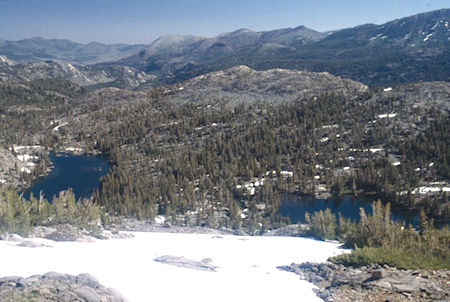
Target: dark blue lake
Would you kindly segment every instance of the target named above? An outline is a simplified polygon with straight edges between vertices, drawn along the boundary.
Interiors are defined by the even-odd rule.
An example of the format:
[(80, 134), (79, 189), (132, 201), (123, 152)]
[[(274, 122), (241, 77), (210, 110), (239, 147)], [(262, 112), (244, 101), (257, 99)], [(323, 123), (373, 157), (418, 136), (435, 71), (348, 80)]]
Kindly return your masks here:
[(97, 155), (76, 155), (63, 153), (57, 154), (49, 154), (53, 167), (47, 176), (33, 183), (31, 187), (25, 191), (24, 195), (27, 199), (32, 192), (35, 197), (39, 196), (39, 192), (42, 191), (46, 199), (51, 200), (54, 195), (58, 195), (60, 191), (72, 188), (75, 195), (76, 199), (83, 198), (88, 198), (99, 187), (99, 178), (108, 173), (108, 166), (107, 162)]
[[(291, 223), (306, 223), (305, 218), (306, 211), (310, 213), (328, 208), (335, 214), (341, 213), (345, 218), (349, 218), (359, 223), (359, 208), (362, 207), (367, 214), (372, 214), (371, 203), (374, 200), (364, 199), (356, 199), (348, 197), (336, 198), (324, 200), (319, 200), (312, 198), (301, 198), (295, 195), (285, 195), (282, 200), (279, 210), (280, 216), (289, 217)], [(417, 226), (419, 222), (419, 218), (417, 214), (402, 211), (398, 209), (391, 209), (391, 217), (397, 221), (403, 221), (407, 225), (412, 224), (413, 226)]]

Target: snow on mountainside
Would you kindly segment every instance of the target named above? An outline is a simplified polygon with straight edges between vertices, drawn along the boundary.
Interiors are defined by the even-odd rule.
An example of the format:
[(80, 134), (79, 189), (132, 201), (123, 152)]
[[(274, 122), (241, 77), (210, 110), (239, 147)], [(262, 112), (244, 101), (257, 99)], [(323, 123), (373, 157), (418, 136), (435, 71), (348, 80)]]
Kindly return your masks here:
[[(134, 238), (103, 240), (92, 242), (57, 242), (41, 239), (29, 239), (29, 241), (43, 243), (48, 246), (36, 247), (24, 247), (10, 241), (0, 241), (0, 248), (3, 258), (12, 260), (2, 263), (1, 276), (16, 275), (26, 277), (51, 271), (72, 274), (88, 273), (98, 279), (103, 285), (116, 289), (131, 302), (148, 301), (295, 301), (321, 301), (313, 292), (314, 285), (301, 280), (294, 274), (277, 269), (278, 266), (288, 265), (293, 262), (299, 263), (307, 261), (322, 262), (330, 256), (344, 252), (338, 244), (297, 237), (256, 237), (207, 234), (134, 233)], [(214, 271), (180, 267), (154, 261), (154, 259), (165, 255), (181, 257), (210, 264), (216, 267)]]

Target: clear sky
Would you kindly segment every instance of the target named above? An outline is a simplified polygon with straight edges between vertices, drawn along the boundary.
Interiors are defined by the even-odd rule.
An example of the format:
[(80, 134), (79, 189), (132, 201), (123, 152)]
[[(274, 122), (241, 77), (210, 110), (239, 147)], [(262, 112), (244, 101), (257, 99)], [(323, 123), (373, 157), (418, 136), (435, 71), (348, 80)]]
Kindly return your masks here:
[(257, 31), (263, 31), (302, 25), (320, 31), (339, 29), (367, 23), (381, 24), (399, 18), (433, 10), (450, 7), (450, 0), (0, 0), (0, 39), (15, 40), (39, 36), (46, 38), (64, 38), (83, 43), (94, 41), (105, 43), (139, 43), (148, 44), (160, 36), (170, 34), (188, 34), (204, 36), (212, 36), (242, 28), (246, 28)]

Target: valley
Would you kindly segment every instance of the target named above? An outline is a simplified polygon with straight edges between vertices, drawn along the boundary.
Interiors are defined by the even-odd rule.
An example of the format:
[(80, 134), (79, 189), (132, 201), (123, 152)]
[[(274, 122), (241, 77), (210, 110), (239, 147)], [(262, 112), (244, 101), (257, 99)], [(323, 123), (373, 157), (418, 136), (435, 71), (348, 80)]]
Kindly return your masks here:
[[(448, 179), (448, 122), (450, 85), (446, 82), (415, 83), (373, 90), (360, 83), (336, 77), (326, 73), (297, 72), (279, 69), (257, 72), (242, 65), (223, 71), (210, 73), (178, 84), (135, 91), (112, 88), (103, 88), (90, 91), (70, 83), (64, 91), (58, 92), (59, 86), (46, 88), (44, 95), (52, 93), (58, 96), (51, 102), (45, 100), (20, 113), (6, 103), (2, 119), (13, 128), (3, 137), (5, 146), (41, 146), (41, 155), (31, 147), (29, 156), (38, 156), (37, 164), (45, 167), (45, 150), (61, 151), (78, 150), (87, 153), (102, 153), (108, 157), (111, 169), (103, 178), (94, 199), (110, 213), (153, 220), (157, 215), (164, 215), (174, 224), (243, 228), (255, 234), (287, 223), (278, 214), (281, 194), (292, 193), (320, 198), (349, 195), (381, 199), (403, 209), (417, 210), (422, 206), (429, 215), (440, 221), (449, 221), (449, 205), (447, 197), (450, 186)], [(10, 168), (11, 174), (22, 180), (22, 187), (43, 170), (17, 171)], [(5, 93), (11, 91), (16, 86), (5, 86)], [(45, 81), (36, 85), (49, 85)], [(31, 90), (22, 93), (35, 93)]]

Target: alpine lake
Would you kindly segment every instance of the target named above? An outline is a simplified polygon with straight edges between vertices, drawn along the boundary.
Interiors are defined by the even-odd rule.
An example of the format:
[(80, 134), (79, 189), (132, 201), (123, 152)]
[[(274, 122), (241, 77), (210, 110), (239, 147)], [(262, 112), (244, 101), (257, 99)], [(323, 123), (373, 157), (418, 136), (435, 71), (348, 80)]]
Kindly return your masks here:
[[(77, 199), (84, 198), (89, 198), (99, 186), (100, 178), (108, 173), (109, 169), (106, 159), (100, 155), (76, 155), (68, 153), (51, 153), (49, 156), (52, 163), (52, 168), (46, 177), (41, 178), (34, 182), (29, 189), (24, 192), (24, 196), (28, 199), (31, 193), (36, 197), (42, 192), (45, 198), (49, 200), (58, 195), (60, 191), (71, 188)], [(356, 198), (349, 197), (335, 198), (324, 200), (315, 199), (311, 197), (301, 197), (291, 194), (286, 194), (282, 197), (282, 201), (279, 210), (280, 215), (284, 217), (288, 217), (292, 223), (305, 223), (305, 212), (311, 213), (328, 208), (335, 214), (339, 213), (344, 217), (355, 221), (359, 221), (359, 209), (363, 208), (366, 213), (371, 213), (371, 202), (374, 201), (366, 198)], [(396, 209), (392, 209), (392, 219), (405, 222), (405, 225), (411, 224), (415, 226), (418, 224), (419, 220), (417, 213), (409, 213)]]
[(85, 198), (89, 198), (98, 187), (100, 178), (108, 173), (109, 167), (105, 159), (98, 155), (76, 155), (68, 153), (50, 153), (49, 157), (52, 163), (52, 167), (47, 176), (41, 178), (36, 181), (24, 192), (24, 196), (28, 199), (31, 193), (36, 197), (42, 192), (46, 199), (52, 200), (53, 196), (58, 196), (59, 192), (63, 190), (71, 189), (75, 195), (76, 199)]

